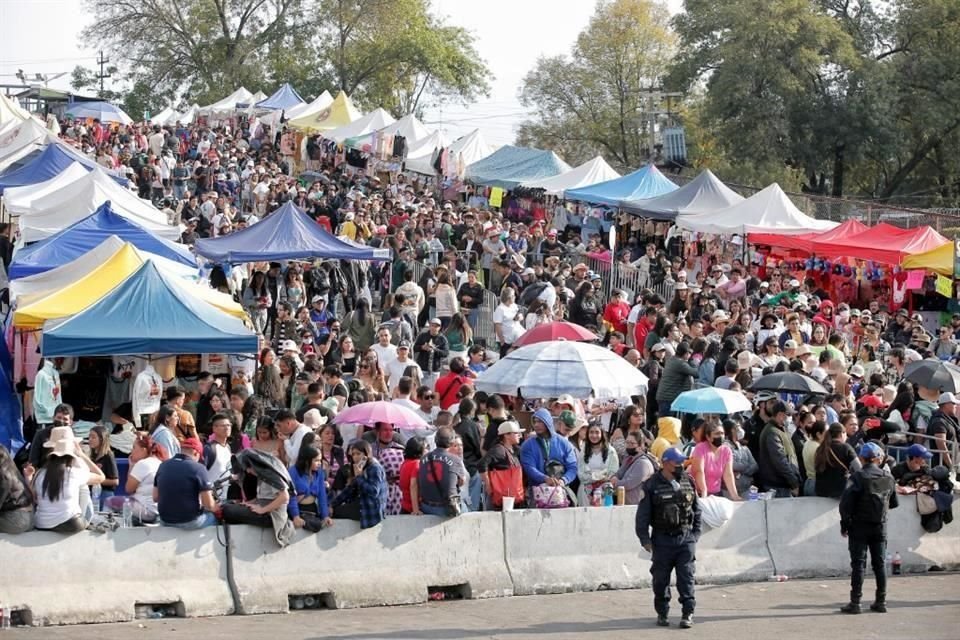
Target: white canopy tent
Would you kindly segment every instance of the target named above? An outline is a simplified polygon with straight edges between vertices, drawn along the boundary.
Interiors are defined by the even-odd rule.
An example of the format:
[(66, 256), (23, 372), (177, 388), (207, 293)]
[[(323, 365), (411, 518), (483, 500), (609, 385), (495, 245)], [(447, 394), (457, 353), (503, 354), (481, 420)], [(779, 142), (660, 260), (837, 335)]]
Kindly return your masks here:
[(345, 125), (322, 134), (324, 138), (338, 142), (342, 142), (349, 138), (360, 136), (382, 129), (387, 126), (394, 123), (395, 119), (386, 111), (381, 108), (378, 108), (373, 111)]
[(171, 118), (175, 115), (175, 111), (169, 106), (150, 118), (149, 120), (151, 124), (163, 126), (169, 123)]
[(544, 189), (548, 195), (561, 195), (568, 189), (576, 189), (619, 178), (620, 174), (613, 170), (600, 155), (564, 173), (551, 177), (524, 183), (523, 187), (535, 189)]
[(374, 135), (385, 135), (403, 136), (407, 141), (408, 148), (415, 141), (428, 137), (431, 134), (413, 114), (409, 114), (394, 122), (378, 130), (359, 136), (353, 138), (347, 141), (355, 148), (362, 148), (363, 146), (372, 142)]
[(20, 106), (19, 101), (15, 98), (0, 94), (0, 125), (4, 124), (9, 121), (25, 121), (31, 119), (31, 114)]
[(19, 225), (22, 241), (27, 243), (41, 240), (65, 228), (89, 215), (105, 202), (109, 201), (114, 211), (119, 215), (129, 219), (164, 239), (175, 241), (179, 239), (180, 229), (167, 223), (166, 216), (148, 201), (140, 199), (132, 192), (119, 185), (98, 166), (85, 176), (66, 185), (62, 188), (32, 201), (29, 211), (20, 216)]
[(295, 118), (306, 117), (318, 114), (330, 106), (333, 101), (333, 97), (328, 91), (324, 90), (319, 96), (309, 103), (301, 104), (285, 111), (285, 119), (290, 120)]
[(11, 214), (17, 216), (29, 213), (33, 202), (59, 190), (76, 181), (83, 178), (90, 172), (78, 162), (72, 162), (63, 172), (46, 181), (28, 185), (7, 188), (3, 195), (5, 207)]
[(680, 227), (703, 233), (724, 234), (773, 233), (784, 235), (794, 235), (827, 231), (836, 227), (838, 223), (825, 220), (818, 220), (808, 216), (798, 209), (783, 191), (778, 184), (774, 183), (745, 200), (726, 208), (709, 213), (691, 214), (680, 214), (675, 221)]
[(434, 164), (437, 153), (443, 148), (449, 146), (449, 142), (445, 134), (441, 131), (436, 131), (425, 138), (412, 142), (409, 146), (404, 165), (405, 170), (432, 176), (438, 174)]
[(226, 97), (219, 101), (207, 106), (198, 108), (201, 115), (212, 115), (232, 112), (236, 110), (238, 104), (244, 104), (248, 105), (252, 103), (254, 95), (244, 88), (241, 87)]
[(32, 116), (24, 120), (12, 120), (0, 129), (0, 171), (4, 170), (11, 165), (34, 151), (39, 150), (56, 137), (41, 123)]
[(700, 214), (709, 214), (743, 201), (743, 197), (732, 190), (716, 177), (709, 169), (705, 169), (702, 173), (685, 185), (676, 190), (653, 198), (633, 200), (622, 200), (618, 205), (624, 210), (632, 214), (656, 219), (675, 220), (679, 215)]
[[(47, 271), (11, 281), (10, 286), (12, 301), (22, 297), (34, 297), (62, 289), (105, 262), (117, 252), (126, 243), (120, 237), (113, 235), (107, 238), (99, 245), (74, 260)], [(182, 278), (195, 278), (199, 275), (197, 269), (173, 261), (155, 254), (136, 249), (143, 257), (153, 260), (163, 272)]]
[(497, 149), (487, 143), (479, 129), (476, 129), (470, 133), (456, 140), (449, 146), (447, 163), (443, 173), (448, 177), (464, 175), (466, 167), (492, 154)]
[(194, 103), (188, 109), (181, 113), (174, 114), (169, 121), (170, 125), (179, 122), (183, 125), (188, 125), (193, 123), (196, 118), (200, 113), (200, 108), (198, 104)]

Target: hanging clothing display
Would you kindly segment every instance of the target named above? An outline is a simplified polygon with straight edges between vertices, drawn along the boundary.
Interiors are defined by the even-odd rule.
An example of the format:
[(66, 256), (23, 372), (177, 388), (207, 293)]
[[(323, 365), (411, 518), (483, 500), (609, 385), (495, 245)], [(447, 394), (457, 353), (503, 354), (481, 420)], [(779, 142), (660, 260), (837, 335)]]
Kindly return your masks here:
[(162, 379), (151, 364), (147, 363), (142, 372), (137, 375), (133, 387), (131, 403), (135, 423), (145, 428), (150, 427), (147, 423), (151, 415), (159, 410), (162, 396)]
[(43, 425), (52, 424), (56, 407), (62, 403), (60, 375), (52, 360), (44, 360), (43, 368), (35, 375), (32, 405), (33, 403), (33, 414), (38, 424)]

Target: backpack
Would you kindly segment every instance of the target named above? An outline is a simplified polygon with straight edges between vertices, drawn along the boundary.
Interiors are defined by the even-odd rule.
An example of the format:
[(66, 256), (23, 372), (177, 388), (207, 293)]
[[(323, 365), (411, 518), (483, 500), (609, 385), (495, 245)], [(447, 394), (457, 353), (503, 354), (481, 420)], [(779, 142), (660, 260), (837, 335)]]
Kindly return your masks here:
[(400, 318), (396, 320), (391, 320), (381, 323), (377, 328), (377, 333), (382, 329), (386, 329), (389, 331), (391, 338), (391, 343), (395, 346), (399, 346), (399, 344), (402, 339), (402, 332), (403, 322)]

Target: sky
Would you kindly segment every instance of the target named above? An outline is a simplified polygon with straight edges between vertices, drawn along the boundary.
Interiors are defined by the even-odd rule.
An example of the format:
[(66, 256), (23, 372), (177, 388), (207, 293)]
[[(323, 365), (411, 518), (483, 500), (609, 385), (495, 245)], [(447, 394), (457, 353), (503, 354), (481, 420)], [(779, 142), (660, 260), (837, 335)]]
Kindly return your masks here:
[[(424, 114), (430, 129), (441, 128), (452, 140), (479, 127), (489, 144), (498, 145), (512, 143), (517, 125), (525, 118), (525, 111), (517, 96), (522, 79), (540, 57), (568, 53), (578, 34), (587, 25), (595, 6), (594, 0), (433, 0), (433, 11), (453, 24), (468, 28), (475, 36), (477, 50), (491, 71), (490, 96), (468, 106), (450, 105)], [(82, 46), (78, 34), (90, 19), (81, 0), (0, 0), (0, 84), (18, 82), (14, 75), (21, 68), (30, 78), (36, 73), (50, 75), (66, 72), (65, 76), (48, 83), (53, 88), (69, 89), (69, 73), (78, 63), (94, 69), (98, 52)], [(680, 11), (682, 0), (666, 0), (672, 12)]]

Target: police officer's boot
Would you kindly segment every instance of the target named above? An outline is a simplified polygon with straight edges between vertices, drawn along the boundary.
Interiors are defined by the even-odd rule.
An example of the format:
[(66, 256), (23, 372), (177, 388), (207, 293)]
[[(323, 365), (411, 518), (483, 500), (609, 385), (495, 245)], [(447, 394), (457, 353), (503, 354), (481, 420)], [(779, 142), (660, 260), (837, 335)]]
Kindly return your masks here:
[(851, 597), (851, 601), (840, 609), (841, 612), (847, 614), (861, 614), (861, 607), (859, 598), (855, 598)]
[(875, 595), (875, 599), (874, 603), (870, 606), (870, 610), (874, 612), (881, 613), (887, 613), (887, 608), (885, 602), (886, 596), (885, 592), (877, 591)]

